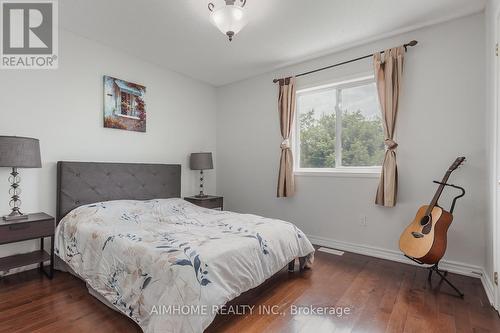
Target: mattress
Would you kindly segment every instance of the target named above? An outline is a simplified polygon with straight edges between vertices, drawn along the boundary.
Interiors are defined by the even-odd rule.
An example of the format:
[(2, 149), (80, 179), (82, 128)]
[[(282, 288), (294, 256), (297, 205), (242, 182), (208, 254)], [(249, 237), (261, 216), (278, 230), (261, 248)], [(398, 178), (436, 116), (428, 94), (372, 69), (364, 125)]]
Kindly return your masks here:
[(315, 249), (302, 231), (289, 222), (254, 215), (204, 209), (178, 198), (143, 201), (123, 200), (96, 203), (76, 208), (63, 218), (56, 229), (55, 252), (71, 271), (85, 281), (91, 290), (99, 295), (101, 300), (134, 320), (146, 332), (202, 332), (212, 322), (221, 306), (246, 291), (256, 287), (280, 270), (295, 258), (300, 257), (307, 268), (312, 266)]

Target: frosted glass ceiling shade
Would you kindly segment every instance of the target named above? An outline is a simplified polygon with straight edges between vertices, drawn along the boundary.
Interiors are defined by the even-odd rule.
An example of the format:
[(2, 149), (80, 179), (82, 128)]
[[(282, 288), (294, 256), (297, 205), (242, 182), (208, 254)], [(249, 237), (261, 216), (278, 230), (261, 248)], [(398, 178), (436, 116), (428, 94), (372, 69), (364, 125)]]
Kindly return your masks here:
[(211, 14), (211, 18), (212, 22), (220, 31), (228, 36), (230, 41), (232, 40), (233, 36), (240, 32), (243, 27), (247, 24), (246, 16), (243, 8), (239, 6), (233, 5), (227, 5), (225, 6), (213, 11)]

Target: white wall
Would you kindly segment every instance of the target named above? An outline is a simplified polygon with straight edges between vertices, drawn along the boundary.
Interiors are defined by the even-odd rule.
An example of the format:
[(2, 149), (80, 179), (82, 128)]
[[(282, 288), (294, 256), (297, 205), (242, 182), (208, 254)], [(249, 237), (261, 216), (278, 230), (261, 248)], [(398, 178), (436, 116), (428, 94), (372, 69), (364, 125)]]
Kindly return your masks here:
[[(55, 214), (56, 182), (56, 162), (60, 160), (83, 161), (142, 162), (182, 164), (182, 195), (196, 194), (197, 184), (196, 172), (188, 169), (188, 153), (199, 151), (215, 151), (215, 104), (216, 93), (213, 87), (174, 72), (165, 70), (66, 31), (61, 31), (59, 44), (60, 52), (59, 70), (0, 71), (0, 135), (13, 135), (40, 138), (43, 169), (22, 169), (22, 208), (24, 212), (44, 211), (50, 214)], [(146, 85), (147, 133), (141, 133), (103, 128), (103, 78), (104, 74)], [(8, 179), (9, 169), (0, 168), (0, 216), (9, 212)], [(0, 246), (0, 256), (33, 250), (38, 243), (31, 241), (12, 245)], [(215, 172), (207, 171), (207, 192), (215, 193)]]
[(499, 194), (497, 194), (500, 189), (497, 180), (500, 173), (498, 170), (498, 149), (500, 146), (498, 142), (498, 113), (497, 109), (498, 87), (497, 76), (499, 72), (498, 63), (498, 59), (495, 55), (495, 47), (498, 40), (498, 16), (500, 12), (500, 0), (488, 0), (486, 8), (486, 67), (486, 92), (487, 130), (488, 132), (486, 144), (488, 148), (489, 182), (489, 189), (491, 198), (488, 202), (488, 222), (486, 225), (486, 247), (485, 270), (492, 288), (495, 295), (495, 305), (498, 310), (499, 303), (498, 294), (498, 287), (492, 284), (494, 271), (498, 269), (495, 261), (499, 261), (498, 248), (498, 244), (495, 244), (495, 234), (498, 235), (497, 211)]
[[(488, 216), (486, 209), (488, 200), (486, 153), (485, 77), (484, 58), (485, 41), (484, 14), (479, 14), (372, 43), (226, 86), (217, 90), (217, 188), (219, 193), (225, 196), (226, 206), (229, 210), (259, 214), (288, 220), (295, 223), (308, 234), (316, 237), (397, 251), (400, 233), (413, 217), (419, 206), (429, 202), (436, 188), (432, 180), (440, 180), (449, 165), (461, 154), (467, 157), (467, 165), (452, 175), (451, 182), (465, 186), (468, 195), (458, 203), (455, 213), (456, 217), (449, 233), (449, 246), (445, 259), (482, 267), (485, 261), (485, 228)], [(328, 65), (407, 42), (414, 38), (420, 43), (407, 53), (403, 93), (399, 113), (397, 138), (400, 181), (398, 206), (394, 208), (382, 208), (374, 205), (374, 196), (378, 182), (378, 178), (361, 178), (296, 176), (297, 192), (294, 198), (279, 199), (275, 196), (280, 141), (277, 109), (277, 88), (272, 79)], [(370, 60), (338, 68), (313, 76), (299, 78), (299, 84), (304, 85), (371, 70)], [(368, 227), (360, 226), (361, 216), (367, 216)], [(443, 206), (448, 207), (449, 200), (443, 200)]]
[[(481, 51), (493, 41), (490, 34), (485, 44), (485, 17), (479, 14), (366, 45), (256, 77), (217, 89), (174, 72), (165, 70), (66, 31), (60, 33), (60, 69), (53, 71), (0, 71), (0, 135), (32, 136), (41, 139), (43, 169), (21, 170), (23, 191), (23, 209), (27, 212), (43, 211), (55, 214), (55, 164), (58, 160), (183, 163), (183, 195), (194, 193), (197, 187), (195, 173), (187, 168), (188, 154), (193, 151), (216, 150), (217, 192), (224, 195), (227, 209), (291, 220), (309, 235), (396, 251), (400, 232), (409, 223), (418, 206), (429, 201), (435, 188), (431, 180), (441, 178), (444, 171), (456, 156), (463, 154), (469, 158), (466, 166), (452, 176), (452, 182), (465, 185), (468, 194), (457, 206), (456, 217), (449, 234), (449, 248), (445, 259), (485, 267), (489, 275), (493, 272), (492, 238), (493, 226), (491, 196), (488, 192), (488, 175), (493, 176), (488, 164), (492, 157), (492, 147), (487, 144), (492, 132), (492, 114), (486, 116), (484, 55)], [(272, 79), (334, 63), (405, 42), (416, 38), (420, 44), (407, 53), (404, 88), (398, 127), (400, 186), (398, 207), (391, 209), (374, 206), (373, 200), (378, 178), (297, 177), (297, 196), (289, 199), (276, 199), (275, 191), (280, 139), (276, 102), (277, 87), (272, 83)], [(102, 77), (104, 73), (147, 86), (148, 133), (138, 133), (102, 128)], [(371, 70), (370, 61), (365, 61), (300, 79), (299, 84), (305, 86)], [(8, 170), (1, 168), (0, 185), (4, 179), (4, 191), (0, 190), (0, 215), (8, 212)], [(0, 246), (0, 256), (36, 249), (37, 242)], [(207, 174), (207, 191), (215, 193), (216, 177), (213, 171)], [(363, 228), (359, 222), (362, 216), (367, 216), (368, 226)], [(487, 109), (493, 107), (490, 93)], [(217, 100), (217, 126), (215, 121)]]

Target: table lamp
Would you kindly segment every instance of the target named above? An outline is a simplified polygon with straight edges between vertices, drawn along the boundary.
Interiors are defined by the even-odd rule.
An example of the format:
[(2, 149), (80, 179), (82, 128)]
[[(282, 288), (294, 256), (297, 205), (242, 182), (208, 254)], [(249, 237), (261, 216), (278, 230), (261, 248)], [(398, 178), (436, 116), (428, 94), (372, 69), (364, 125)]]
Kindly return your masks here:
[(22, 137), (8, 136), (0, 136), (0, 167), (11, 167), (12, 169), (9, 179), (10, 186), (9, 193), (11, 197), (9, 204), (12, 210), (10, 214), (2, 217), (6, 221), (25, 219), (29, 217), (21, 213), (20, 208), (21, 203), (20, 196), (21, 193), (20, 184), (21, 179), (18, 172), (18, 168), (41, 168), (41, 161), (39, 141), (38, 139)]
[(202, 152), (198, 153), (192, 153), (190, 157), (190, 170), (200, 170), (200, 193), (194, 197), (201, 198), (205, 198), (209, 195), (204, 194), (203, 189), (203, 185), (204, 177), (203, 172), (204, 170), (213, 169), (213, 161), (211, 152)]

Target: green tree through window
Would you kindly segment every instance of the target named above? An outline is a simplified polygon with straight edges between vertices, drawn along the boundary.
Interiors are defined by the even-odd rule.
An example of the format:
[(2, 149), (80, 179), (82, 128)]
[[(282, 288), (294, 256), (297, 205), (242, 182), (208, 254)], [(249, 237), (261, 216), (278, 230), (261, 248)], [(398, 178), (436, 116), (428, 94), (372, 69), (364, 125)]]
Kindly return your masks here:
[[(361, 85), (343, 89), (338, 88), (320, 92), (309, 92), (305, 99), (298, 102), (298, 121), (300, 158), (299, 163), (300, 168), (333, 168), (341, 166), (346, 167), (358, 167), (381, 166), (384, 155), (384, 135), (374, 82), (367, 83), (365, 82)], [(328, 99), (329, 94), (337, 95)], [(315, 106), (323, 111), (317, 112)]]

